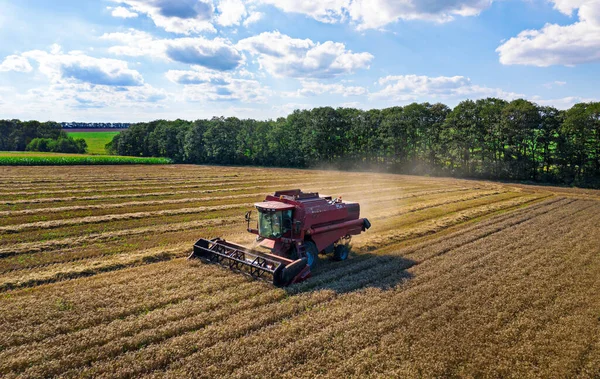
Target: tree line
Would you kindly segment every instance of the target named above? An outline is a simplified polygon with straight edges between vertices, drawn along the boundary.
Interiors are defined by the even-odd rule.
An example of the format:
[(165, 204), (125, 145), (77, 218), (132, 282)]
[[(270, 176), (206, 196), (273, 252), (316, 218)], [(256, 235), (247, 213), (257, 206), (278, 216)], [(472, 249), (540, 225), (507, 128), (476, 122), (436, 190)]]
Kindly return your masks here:
[(72, 153), (85, 153), (87, 150), (87, 145), (84, 139), (74, 139), (70, 137), (62, 129), (61, 125), (55, 122), (22, 121), (18, 120), (0, 120), (0, 151), (32, 151), (49, 152)]
[(600, 186), (600, 103), (578, 103), (566, 112), (520, 99), (509, 102), (494, 97), (475, 101), (463, 101), (452, 110), (444, 104), (414, 103), (406, 106), (364, 111), (359, 109), (322, 107), (309, 110), (297, 110), (286, 117), (267, 121), (218, 117), (190, 122), (181, 120), (169, 121), (161, 120), (135, 124), (115, 137), (107, 147), (111, 152), (122, 155), (167, 157), (182, 163), (250, 165), (296, 167), (330, 167), (342, 169), (375, 169), (397, 173), (443, 175), (462, 177), (535, 181), (594, 187)]

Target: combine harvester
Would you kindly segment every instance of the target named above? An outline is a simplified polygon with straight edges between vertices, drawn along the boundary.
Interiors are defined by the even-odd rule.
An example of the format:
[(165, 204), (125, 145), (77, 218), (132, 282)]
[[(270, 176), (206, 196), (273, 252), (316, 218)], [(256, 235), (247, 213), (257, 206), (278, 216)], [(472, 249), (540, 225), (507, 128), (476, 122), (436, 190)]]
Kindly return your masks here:
[(271, 280), (275, 286), (285, 286), (303, 281), (311, 276), (311, 269), (318, 260), (318, 254), (332, 254), (334, 260), (342, 261), (348, 257), (349, 251), (348, 243), (352, 235), (357, 235), (370, 228), (371, 224), (366, 218), (360, 218), (360, 207), (358, 203), (343, 203), (340, 197), (333, 199), (329, 196), (321, 196), (317, 193), (303, 193), (300, 189), (274, 192), (266, 197), (265, 201), (255, 204), (258, 214), (257, 229), (250, 228), (252, 210), (246, 213), (247, 231), (257, 235), (256, 239), (260, 247), (268, 249), (270, 252), (263, 252), (232, 243), (220, 238), (197, 240), (189, 258), (199, 258), (206, 262), (217, 263), (256, 278)]

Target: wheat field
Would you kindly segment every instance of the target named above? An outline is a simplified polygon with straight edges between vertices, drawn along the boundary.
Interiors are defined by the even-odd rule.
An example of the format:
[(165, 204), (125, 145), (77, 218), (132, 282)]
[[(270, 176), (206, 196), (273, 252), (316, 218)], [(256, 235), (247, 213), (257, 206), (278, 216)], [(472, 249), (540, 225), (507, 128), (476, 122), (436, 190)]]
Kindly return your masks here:
[[(0, 167), (0, 377), (292, 377), (600, 377), (600, 191), (370, 173), (174, 165), (170, 166), (58, 167)], [(361, 202), (361, 215), (370, 219), (373, 228), (353, 239), (350, 260), (335, 263), (323, 256), (308, 281), (283, 289), (210, 265), (185, 259), (197, 238), (221, 237), (247, 245), (254, 237), (245, 232), (244, 212), (271, 191), (292, 188), (343, 196), (344, 200)]]

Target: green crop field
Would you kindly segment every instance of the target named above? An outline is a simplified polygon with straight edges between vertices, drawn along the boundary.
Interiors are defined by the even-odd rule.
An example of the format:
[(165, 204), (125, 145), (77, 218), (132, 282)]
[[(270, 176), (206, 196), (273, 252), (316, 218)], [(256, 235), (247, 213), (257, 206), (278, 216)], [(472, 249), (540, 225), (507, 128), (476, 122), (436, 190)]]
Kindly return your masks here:
[(75, 154), (57, 153), (33, 152), (0, 152), (0, 166), (28, 166), (51, 165), (104, 165), (127, 164), (168, 164), (172, 161), (167, 158), (152, 158), (100, 155)]
[(115, 135), (120, 133), (117, 131), (83, 131), (71, 132), (67, 131), (68, 136), (75, 138), (81, 138), (85, 140), (88, 146), (88, 153), (93, 154), (107, 154), (105, 149), (105, 145), (111, 141)]

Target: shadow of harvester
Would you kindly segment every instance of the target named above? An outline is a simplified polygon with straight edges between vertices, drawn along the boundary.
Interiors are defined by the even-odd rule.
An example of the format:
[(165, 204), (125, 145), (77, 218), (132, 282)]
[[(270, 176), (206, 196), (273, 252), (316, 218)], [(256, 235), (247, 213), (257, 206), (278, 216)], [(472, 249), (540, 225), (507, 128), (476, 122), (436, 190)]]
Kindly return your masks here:
[[(332, 261), (328, 255), (320, 255), (318, 262), (311, 270), (311, 277), (306, 281), (284, 288), (288, 294), (295, 294), (323, 290), (330, 290), (340, 294), (367, 288), (388, 289), (408, 280), (413, 276), (406, 270), (418, 263), (394, 253), (368, 253), (366, 247), (359, 253), (351, 251), (349, 258), (344, 261)], [(267, 266), (260, 266), (262, 260), (266, 263), (273, 262), (276, 258), (263, 256), (257, 252), (240, 245), (223, 240), (209, 240), (201, 239), (194, 246), (194, 251), (190, 257), (199, 258), (202, 262), (217, 264), (228, 268), (237, 273), (261, 279), (275, 285), (282, 280)], [(301, 263), (300, 270), (306, 264), (298, 261), (289, 266)]]
[(418, 262), (395, 255), (379, 255), (368, 253), (354, 254), (348, 259), (342, 262), (332, 261), (325, 256), (321, 256), (320, 260), (312, 272), (312, 277), (304, 282), (284, 288), (290, 294), (294, 294), (322, 290), (331, 290), (337, 293), (344, 293), (369, 288), (388, 289), (411, 279), (412, 275), (407, 270)]

